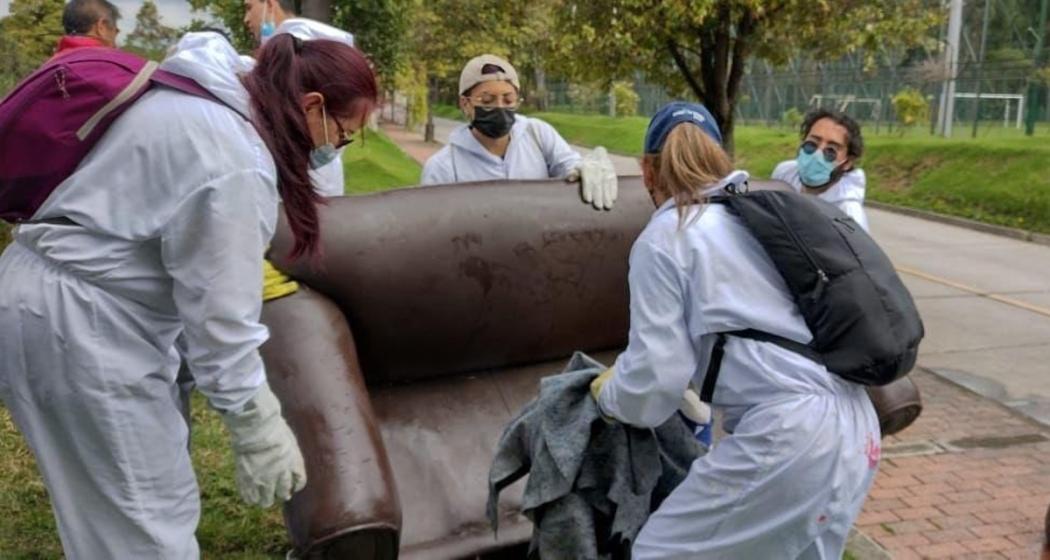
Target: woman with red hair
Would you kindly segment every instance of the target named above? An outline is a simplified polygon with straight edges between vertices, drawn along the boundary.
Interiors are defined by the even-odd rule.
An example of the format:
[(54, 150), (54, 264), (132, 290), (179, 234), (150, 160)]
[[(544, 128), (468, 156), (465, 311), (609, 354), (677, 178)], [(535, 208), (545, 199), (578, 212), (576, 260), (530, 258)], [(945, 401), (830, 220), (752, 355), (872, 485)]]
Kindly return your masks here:
[(155, 86), (117, 119), (73, 173), (50, 196), (28, 223), (19, 226), (0, 263), (0, 397), (33, 451), (50, 495), (67, 558), (195, 558), (200, 555), (194, 535), (200, 513), (200, 498), (187, 447), (188, 428), (179, 411), (175, 379), (180, 360), (173, 343), (181, 335), (186, 342), (185, 356), (199, 389), (221, 415), (231, 435), (239, 489), (245, 501), (265, 507), (287, 499), (306, 484), (302, 455), (272, 393), (257, 349), (269, 335), (261, 323), (263, 254), (273, 234), (281, 201), (295, 239), (293, 256), (308, 257), (317, 251), (319, 234), (317, 205), (322, 201), (308, 178), (310, 169), (322, 164), (362, 126), (378, 100), (375, 77), (362, 53), (345, 44), (321, 40), (304, 42), (289, 35), (275, 37), (262, 48), (253, 67), (216, 33), (189, 33), (161, 68), (194, 79), (216, 98), (207, 99)]

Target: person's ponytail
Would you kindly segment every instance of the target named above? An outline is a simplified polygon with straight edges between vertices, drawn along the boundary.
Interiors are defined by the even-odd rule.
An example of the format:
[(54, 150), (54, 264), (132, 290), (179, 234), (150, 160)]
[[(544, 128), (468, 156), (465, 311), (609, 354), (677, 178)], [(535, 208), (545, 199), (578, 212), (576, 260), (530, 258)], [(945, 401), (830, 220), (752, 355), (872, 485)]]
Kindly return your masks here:
[(301, 104), (303, 94), (310, 92), (320, 92), (324, 97), (328, 115), (338, 118), (367, 115), (377, 104), (377, 87), (374, 74), (364, 56), (354, 48), (338, 42), (325, 40), (303, 41), (289, 34), (277, 34), (259, 51), (255, 68), (243, 81), (251, 99), (254, 123), (275, 161), (278, 178), (278, 189), (294, 239), (291, 257), (314, 256), (319, 252), (320, 228), (317, 206), (325, 201), (315, 190), (309, 175), (309, 154), (314, 147)]
[(287, 33), (272, 37), (260, 51), (255, 69), (245, 79), (244, 83), (251, 97), (254, 121), (276, 164), (278, 188), (294, 238), (292, 257), (315, 253), (318, 247), (319, 231), (317, 205), (323, 202), (312, 186), (308, 172), (309, 154), (313, 147), (300, 101), (305, 92), (300, 74), (300, 56), (295, 46), (299, 41)]

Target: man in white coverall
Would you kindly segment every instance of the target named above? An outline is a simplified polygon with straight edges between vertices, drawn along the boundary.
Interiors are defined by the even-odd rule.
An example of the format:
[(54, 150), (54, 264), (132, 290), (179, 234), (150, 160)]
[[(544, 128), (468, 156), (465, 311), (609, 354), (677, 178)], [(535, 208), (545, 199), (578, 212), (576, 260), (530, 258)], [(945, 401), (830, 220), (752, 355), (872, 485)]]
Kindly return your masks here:
[(866, 186), (866, 178), (863, 170), (856, 166), (864, 151), (864, 145), (859, 124), (851, 117), (841, 112), (825, 109), (817, 109), (807, 113), (801, 126), (802, 142), (796, 159), (782, 162), (774, 170), (772, 178), (786, 182), (799, 192), (815, 195), (836, 206), (860, 225), (864, 230), (868, 230), (868, 222), (863, 208)]
[(450, 135), (448, 144), (432, 156), (424, 165), (421, 182), (425, 185), (502, 180), (531, 180), (563, 178), (570, 182), (580, 181), (582, 199), (597, 209), (612, 209), (617, 196), (617, 179), (615, 170), (604, 148), (599, 146), (583, 159), (547, 122), (516, 113), (521, 101), (520, 84), (516, 70), (508, 61), (487, 53), (470, 60), (463, 69), (459, 80), (460, 108), (469, 122), (455, 129)]

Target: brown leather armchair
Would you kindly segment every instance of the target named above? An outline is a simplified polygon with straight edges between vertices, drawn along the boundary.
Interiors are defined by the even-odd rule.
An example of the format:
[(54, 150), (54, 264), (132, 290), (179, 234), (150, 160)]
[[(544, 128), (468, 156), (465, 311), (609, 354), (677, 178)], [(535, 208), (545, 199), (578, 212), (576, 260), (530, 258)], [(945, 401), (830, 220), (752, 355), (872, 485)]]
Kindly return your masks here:
[(625, 343), (628, 325), (627, 261), (631, 245), (654, 210), (639, 177), (621, 177), (619, 201), (612, 212), (598, 212), (580, 202), (575, 189), (560, 181), (468, 184), (406, 189), (331, 201), (321, 212), (323, 256), (313, 262), (287, 262), (290, 234), (282, 223), (270, 256), (309, 289), (265, 305), (263, 319), (272, 331), (263, 353), (273, 385), (307, 460), (308, 486), (285, 506), (287, 528), (301, 557), (316, 558), (456, 558), (482, 555), (527, 543), (532, 525), (519, 512), (521, 486), (504, 491), (499, 537), (494, 537), (485, 517), (488, 468), (502, 429), (537, 391), (539, 378), (559, 371), (572, 351), (584, 350), (609, 363)]

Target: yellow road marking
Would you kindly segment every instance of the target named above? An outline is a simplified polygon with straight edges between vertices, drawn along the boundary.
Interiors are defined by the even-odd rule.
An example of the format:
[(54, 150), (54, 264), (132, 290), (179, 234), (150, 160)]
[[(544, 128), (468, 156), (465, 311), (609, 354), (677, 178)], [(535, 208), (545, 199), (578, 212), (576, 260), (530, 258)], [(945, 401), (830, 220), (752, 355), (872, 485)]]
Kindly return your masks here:
[(1008, 297), (972, 287), (947, 279), (943, 278), (908, 267), (899, 266), (895, 268), (900, 272), (953, 288), (995, 301), (1016, 307), (1048, 317), (1050, 317), (1050, 308), (1043, 307)]

